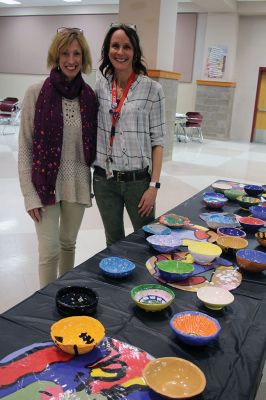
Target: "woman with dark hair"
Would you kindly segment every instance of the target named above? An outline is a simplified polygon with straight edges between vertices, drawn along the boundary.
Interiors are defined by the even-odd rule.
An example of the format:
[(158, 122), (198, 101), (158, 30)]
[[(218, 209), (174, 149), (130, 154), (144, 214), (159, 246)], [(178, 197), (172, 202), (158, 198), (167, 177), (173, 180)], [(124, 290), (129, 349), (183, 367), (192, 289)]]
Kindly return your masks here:
[(76, 240), (86, 206), (91, 206), (91, 185), (90, 166), (94, 159), (96, 147), (97, 103), (93, 90), (84, 81), (80, 72), (89, 73), (91, 69), (91, 58), (89, 48), (82, 31), (77, 28), (59, 28), (48, 51), (47, 64), (51, 71), (49, 77), (44, 81), (30, 87), (25, 94), (22, 108), (19, 138), (19, 158), (18, 165), (21, 189), (24, 197), (26, 209), (29, 215), (35, 223), (39, 246), (39, 269), (40, 287), (44, 286), (72, 268), (74, 263)]
[(100, 71), (102, 75), (97, 79), (95, 90), (99, 105), (97, 137), (97, 147), (93, 183), (95, 198), (104, 224), (107, 246), (125, 237), (123, 215), (125, 206), (135, 231), (155, 218), (155, 204), (159, 183), (161, 169), (165, 128), (165, 101), (163, 92), (159, 83), (154, 81), (147, 76), (147, 70), (143, 61), (139, 38), (135, 26), (124, 24), (113, 24), (107, 33), (102, 46)]

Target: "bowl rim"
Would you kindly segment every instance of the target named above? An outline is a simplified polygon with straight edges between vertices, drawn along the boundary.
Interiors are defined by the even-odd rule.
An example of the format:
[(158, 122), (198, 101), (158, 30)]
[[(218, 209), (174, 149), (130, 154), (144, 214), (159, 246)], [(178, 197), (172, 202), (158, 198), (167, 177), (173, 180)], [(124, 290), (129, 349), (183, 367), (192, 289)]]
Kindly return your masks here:
[[(239, 220), (240, 224), (249, 225), (251, 225), (255, 227), (256, 226), (264, 225), (265, 223), (265, 221), (259, 218), (258, 218), (251, 216), (243, 216), (239, 218)], [(256, 220), (254, 221), (258, 223), (246, 222), (245, 222), (247, 219)]]
[(257, 266), (259, 266), (263, 263), (256, 262), (255, 260), (251, 260), (248, 258), (244, 256), (242, 256), (243, 252), (245, 252), (247, 251), (251, 253), (257, 253), (262, 254), (265, 258), (265, 264), (266, 262), (266, 253), (260, 250), (253, 249), (249, 249), (245, 248), (247, 249), (241, 249), (236, 252), (236, 257), (238, 257), (253, 263)]
[(217, 244), (222, 246), (226, 248), (236, 249), (237, 247), (231, 245), (227, 245), (222, 243), (218, 243), (224, 241), (229, 239), (233, 241), (239, 241), (240, 244), (242, 242), (247, 248), (248, 244), (248, 240), (244, 237), (228, 235), (224, 235), (219, 237), (218, 237), (216, 241)]
[[(221, 287), (215, 286), (206, 286), (198, 289), (197, 293), (197, 297), (204, 303), (218, 306), (220, 305), (225, 306), (230, 304), (233, 303), (234, 299), (234, 295), (227, 289)], [(213, 301), (211, 302), (204, 299), (203, 292), (204, 292), (203, 289), (208, 291), (210, 288), (211, 290), (213, 289), (217, 290), (227, 295), (228, 296), (229, 294), (229, 298), (228, 301), (221, 303), (222, 302)]]
[[(92, 322), (97, 323), (102, 331), (102, 334), (100, 339), (94, 340), (94, 342), (91, 346), (93, 348), (101, 342), (105, 336), (105, 328), (103, 324), (97, 319), (89, 316), (85, 316), (83, 315), (81, 316), (71, 316), (63, 318), (60, 319), (54, 322), (50, 327), (50, 335), (52, 339), (60, 348), (69, 346), (73, 346), (73, 343), (68, 342), (66, 343), (60, 343), (56, 338), (56, 337), (53, 332), (57, 325), (61, 324), (62, 323), (66, 320), (74, 319), (78, 318), (81, 319), (89, 319), (91, 320), (87, 322), (89, 323)], [(91, 347), (86, 343), (84, 341), (84, 345), (83, 343), (78, 345), (78, 348), (83, 349), (87, 347)]]
[[(197, 375), (198, 379), (200, 377), (201, 381), (198, 389), (196, 391), (196, 389), (188, 395), (186, 394), (182, 395), (178, 394), (178, 399), (184, 399), (193, 397), (203, 392), (206, 386), (207, 380), (206, 382), (206, 377), (203, 371), (195, 364), (189, 361), (179, 357), (159, 357), (161, 358), (156, 358), (152, 360), (143, 368), (142, 375), (148, 387), (149, 387), (157, 393), (161, 395), (163, 395), (162, 391), (158, 391), (157, 387), (156, 390), (154, 386), (155, 385), (151, 385), (149, 380), (146, 377), (147, 371), (151, 368), (153, 368), (154, 364), (159, 361), (160, 362), (165, 362), (168, 360), (177, 360), (182, 363), (191, 367), (192, 367), (193, 371), (197, 371), (198, 375)], [(176, 396), (172, 396), (168, 394), (167, 397), (170, 398), (175, 399), (177, 398)], [(199, 379), (196, 380), (199, 382)]]
[(177, 313), (171, 318), (170, 323), (170, 325), (174, 332), (181, 335), (185, 338), (190, 339), (193, 337), (181, 331), (174, 327), (174, 320), (185, 315), (198, 315), (208, 319), (209, 320), (213, 322), (216, 326), (217, 330), (214, 334), (207, 336), (202, 336), (198, 338), (203, 339), (209, 339), (207, 340), (214, 338), (219, 334), (221, 330), (221, 326), (218, 320), (212, 317), (207, 314), (197, 311), (185, 311)]
[[(133, 300), (138, 303), (142, 304), (144, 304), (137, 301), (134, 296), (135, 296), (137, 292), (141, 290), (156, 289), (164, 291), (170, 294), (172, 298), (168, 301), (173, 301), (175, 297), (175, 294), (173, 290), (166, 286), (158, 284), (151, 284), (145, 283), (136, 286), (132, 288), (130, 292), (132, 300)], [(144, 288), (141, 287), (145, 286), (144, 287)]]
[[(78, 307), (79, 310), (96, 307), (98, 303), (99, 299), (98, 293), (93, 289), (90, 288), (86, 286), (73, 285), (70, 285), (62, 287), (57, 291), (55, 299), (56, 300), (56, 304), (60, 306), (67, 307), (72, 310), (76, 309)], [(88, 291), (94, 296), (93, 302), (88, 305), (71, 305), (66, 303), (62, 301), (61, 297), (59, 297), (66, 293), (64, 292), (70, 292), (66, 289), (86, 289), (82, 291), (85, 293)]]
[[(217, 228), (217, 233), (221, 234), (223, 236), (240, 237), (244, 238), (246, 237), (246, 232), (243, 230), (239, 228), (235, 227), (222, 227), (222, 226)], [(240, 236), (238, 235), (230, 235), (222, 233), (221, 229), (222, 230), (224, 229), (233, 229), (239, 231), (237, 232), (241, 232), (241, 235)]]
[[(99, 263), (99, 268), (105, 273), (109, 275), (116, 276), (120, 276), (124, 274), (130, 274), (136, 267), (135, 263), (126, 258), (117, 256), (109, 256), (101, 259)], [(127, 263), (129, 267), (126, 271), (119, 272), (115, 272), (107, 270), (104, 266), (104, 260), (108, 260), (106, 259), (117, 259), (127, 261)]]
[[(195, 267), (194, 267), (193, 263), (189, 263), (182, 260), (163, 260), (156, 262), (156, 267), (161, 271), (171, 274), (175, 274), (179, 275), (190, 274), (194, 271)], [(186, 266), (186, 267), (190, 267), (190, 270), (185, 272), (173, 271), (173, 272), (165, 270), (165, 269), (160, 268), (160, 265), (165, 264), (170, 262), (175, 262), (176, 264), (180, 264)]]

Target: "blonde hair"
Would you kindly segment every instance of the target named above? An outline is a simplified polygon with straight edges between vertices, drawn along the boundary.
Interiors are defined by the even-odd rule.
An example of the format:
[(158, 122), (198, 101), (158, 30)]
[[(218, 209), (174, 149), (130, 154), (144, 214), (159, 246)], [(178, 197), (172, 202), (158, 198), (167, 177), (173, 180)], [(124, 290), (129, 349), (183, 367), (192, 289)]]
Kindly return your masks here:
[(48, 51), (47, 62), (47, 68), (53, 68), (59, 66), (59, 58), (61, 53), (76, 39), (79, 44), (82, 51), (82, 72), (87, 74), (91, 72), (92, 68), (92, 61), (89, 47), (87, 42), (84, 36), (82, 31), (75, 28), (64, 28), (63, 30), (58, 32), (53, 39)]

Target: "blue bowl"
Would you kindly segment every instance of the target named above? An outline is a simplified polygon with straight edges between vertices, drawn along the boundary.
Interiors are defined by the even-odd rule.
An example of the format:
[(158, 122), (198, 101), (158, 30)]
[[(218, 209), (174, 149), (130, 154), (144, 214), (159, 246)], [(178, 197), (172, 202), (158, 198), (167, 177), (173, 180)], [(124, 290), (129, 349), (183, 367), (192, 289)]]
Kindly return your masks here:
[(253, 206), (249, 207), (249, 209), (253, 217), (258, 218), (264, 220), (266, 220), (266, 207), (257, 205), (259, 206)]
[(256, 197), (263, 193), (264, 189), (262, 186), (258, 185), (245, 185), (244, 188), (245, 192), (250, 196), (252, 197)]
[(131, 274), (135, 268), (135, 264), (127, 259), (118, 257), (106, 257), (100, 261), (99, 266), (103, 273), (105, 275), (109, 277), (116, 278), (122, 278), (127, 276)]
[(166, 235), (171, 234), (172, 230), (164, 225), (156, 223), (152, 223), (144, 226), (142, 228), (145, 232), (154, 235)]
[(176, 334), (180, 341), (193, 346), (200, 346), (209, 344), (212, 341), (217, 338), (220, 332), (221, 328), (219, 322), (215, 319), (203, 313), (194, 311), (186, 311), (175, 314), (170, 321), (170, 325), (173, 330)]
[(228, 199), (224, 196), (225, 197), (213, 196), (208, 195), (207, 197), (206, 194), (203, 198), (203, 200), (208, 207), (214, 209), (219, 209), (223, 207), (228, 201)]
[(242, 230), (237, 228), (224, 227), (221, 227), (217, 228), (217, 233), (221, 235), (229, 236), (246, 237), (246, 233)]
[(210, 196), (218, 198), (226, 198), (226, 197), (223, 193), (213, 192), (204, 192), (203, 195), (203, 197), (208, 196)]

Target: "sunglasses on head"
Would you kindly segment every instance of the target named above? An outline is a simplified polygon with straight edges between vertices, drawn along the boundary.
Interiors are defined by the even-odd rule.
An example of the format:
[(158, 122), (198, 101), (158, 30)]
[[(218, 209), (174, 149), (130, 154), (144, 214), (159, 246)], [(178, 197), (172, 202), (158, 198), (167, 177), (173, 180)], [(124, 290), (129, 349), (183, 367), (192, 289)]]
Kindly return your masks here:
[(80, 33), (78, 34), (83, 34), (83, 30), (79, 28), (75, 28), (63, 27), (59, 27), (61, 28), (57, 28), (57, 33), (61, 33), (66, 31), (71, 32)]
[(119, 23), (111, 23), (109, 29), (114, 28), (120, 28), (124, 26), (134, 30), (135, 32), (137, 28), (135, 24)]

